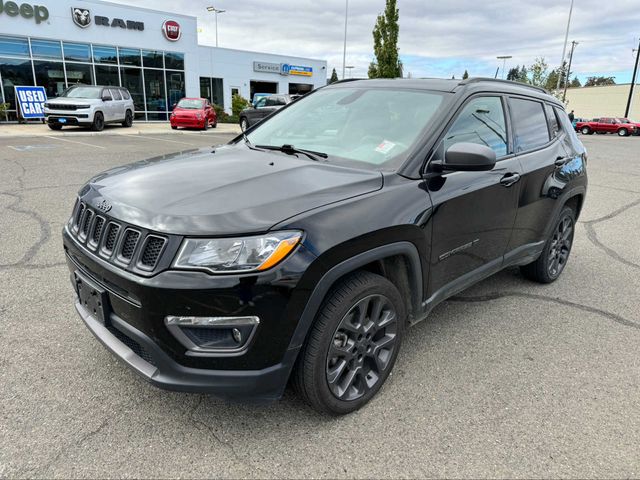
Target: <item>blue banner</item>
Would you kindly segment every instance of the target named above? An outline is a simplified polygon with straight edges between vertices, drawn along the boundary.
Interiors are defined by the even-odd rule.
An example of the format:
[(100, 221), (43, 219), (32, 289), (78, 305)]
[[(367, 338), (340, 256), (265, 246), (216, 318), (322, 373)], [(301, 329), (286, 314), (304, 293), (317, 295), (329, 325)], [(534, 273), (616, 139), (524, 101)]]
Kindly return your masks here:
[(20, 108), (21, 116), (25, 119), (40, 119), (44, 118), (44, 104), (47, 99), (45, 88), (40, 86), (15, 86), (15, 95)]

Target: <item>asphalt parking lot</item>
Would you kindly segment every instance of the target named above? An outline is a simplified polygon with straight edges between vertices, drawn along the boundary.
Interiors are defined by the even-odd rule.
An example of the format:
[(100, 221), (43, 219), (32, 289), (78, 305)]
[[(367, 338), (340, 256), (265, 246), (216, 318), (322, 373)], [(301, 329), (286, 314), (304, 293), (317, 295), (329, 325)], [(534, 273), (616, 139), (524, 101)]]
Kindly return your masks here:
[(343, 418), (325, 418), (308, 409), (289, 391), (279, 403), (261, 407), (229, 404), (209, 396), (165, 392), (149, 386), (116, 360), (93, 337), (74, 312), (72, 291), (62, 251), (60, 232), (71, 211), (76, 192), (86, 179), (99, 171), (136, 160), (226, 141), (230, 135), (209, 134), (1, 138), (0, 148), (0, 477), (198, 477), (330, 477), (640, 477), (640, 137), (581, 136), (590, 153), (588, 198), (577, 228), (572, 257), (559, 282), (544, 287), (524, 280), (516, 269), (498, 274), (438, 307), (428, 319), (410, 330), (391, 378), (377, 397), (361, 411)]

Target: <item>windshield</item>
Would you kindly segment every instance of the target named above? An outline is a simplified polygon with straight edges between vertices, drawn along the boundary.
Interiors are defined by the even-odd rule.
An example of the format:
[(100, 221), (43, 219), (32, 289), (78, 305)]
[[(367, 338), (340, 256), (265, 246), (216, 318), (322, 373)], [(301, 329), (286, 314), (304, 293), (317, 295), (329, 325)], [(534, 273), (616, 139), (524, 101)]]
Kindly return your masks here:
[(340, 159), (357, 162), (358, 166), (371, 169), (394, 168), (403, 162), (409, 149), (419, 138), (421, 133), (427, 128), (444, 99), (444, 93), (429, 91), (394, 89), (373, 89), (350, 87), (324, 89), (297, 101), (259, 126), (246, 136), (253, 145), (268, 145), (272, 146), (291, 145), (298, 149), (304, 149), (329, 154), (329, 161)]
[(178, 108), (187, 109), (202, 109), (204, 104), (204, 100), (192, 99), (181, 99), (177, 105)]
[(61, 97), (70, 98), (78, 98), (97, 99), (101, 98), (102, 87), (82, 86), (77, 86), (69, 89), (62, 93)]

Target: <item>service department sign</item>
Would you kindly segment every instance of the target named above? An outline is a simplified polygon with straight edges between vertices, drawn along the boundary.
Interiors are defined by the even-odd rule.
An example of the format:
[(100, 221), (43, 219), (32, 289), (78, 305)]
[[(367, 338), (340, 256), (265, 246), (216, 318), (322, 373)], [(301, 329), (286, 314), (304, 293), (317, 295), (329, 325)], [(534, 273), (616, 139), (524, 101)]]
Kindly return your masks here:
[(47, 99), (45, 88), (40, 86), (15, 86), (15, 96), (19, 105), (22, 118), (27, 119), (33, 119), (44, 118), (44, 104)]
[(275, 63), (262, 62), (254, 61), (253, 64), (253, 68), (255, 72), (272, 73), (281, 74), (282, 72), (281, 68), (281, 64)]

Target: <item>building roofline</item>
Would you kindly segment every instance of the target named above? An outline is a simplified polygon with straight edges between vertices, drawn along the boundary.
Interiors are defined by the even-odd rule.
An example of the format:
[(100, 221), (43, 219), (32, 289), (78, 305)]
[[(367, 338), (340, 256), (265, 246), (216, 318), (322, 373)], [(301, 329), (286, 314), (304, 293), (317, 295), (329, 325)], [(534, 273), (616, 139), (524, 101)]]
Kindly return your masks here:
[(214, 50), (223, 50), (235, 52), (252, 53), (252, 54), (285, 57), (293, 59), (305, 60), (309, 60), (317, 62), (322, 62), (327, 63), (327, 60), (314, 58), (304, 57), (293, 55), (284, 54), (278, 53), (272, 53), (250, 50), (229, 48), (225, 47), (217, 47), (209, 45), (198, 43), (198, 47), (208, 48)]
[(83, 0), (88, 3), (99, 4), (122, 8), (125, 8), (130, 10), (152, 12), (152, 13), (163, 14), (170, 17), (179, 17), (197, 20), (197, 16), (171, 12), (155, 9), (122, 3), (104, 0)]

